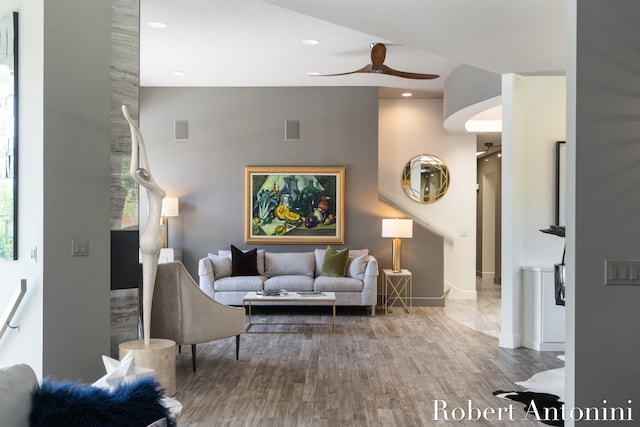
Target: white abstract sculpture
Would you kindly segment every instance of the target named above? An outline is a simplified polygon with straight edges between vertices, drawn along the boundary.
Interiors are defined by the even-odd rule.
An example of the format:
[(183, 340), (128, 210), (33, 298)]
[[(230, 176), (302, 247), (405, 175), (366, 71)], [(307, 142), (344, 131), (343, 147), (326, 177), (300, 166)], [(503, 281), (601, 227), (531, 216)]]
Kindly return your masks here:
[(150, 344), (150, 325), (152, 302), (160, 250), (164, 241), (164, 230), (160, 223), (161, 215), (162, 201), (166, 194), (156, 183), (151, 174), (148, 162), (144, 140), (138, 127), (130, 116), (127, 108), (124, 104), (121, 109), (129, 125), (132, 137), (132, 144), (130, 174), (138, 184), (146, 189), (148, 200), (148, 218), (146, 226), (140, 235), (140, 249), (142, 257), (143, 271), (143, 335), (145, 347)]
[(121, 383), (128, 383), (144, 376), (154, 376), (154, 370), (135, 366), (134, 353), (130, 352), (120, 361), (103, 355), (102, 358), (107, 373), (91, 385), (112, 391)]

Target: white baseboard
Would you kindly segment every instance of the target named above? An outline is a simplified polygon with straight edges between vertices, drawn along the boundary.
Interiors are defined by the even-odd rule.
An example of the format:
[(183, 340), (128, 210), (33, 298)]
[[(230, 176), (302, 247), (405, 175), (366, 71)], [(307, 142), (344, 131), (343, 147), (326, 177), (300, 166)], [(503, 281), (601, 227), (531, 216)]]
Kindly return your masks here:
[(510, 335), (501, 333), (499, 337), (499, 347), (514, 349), (522, 346), (522, 339), (521, 334), (516, 334)]
[(462, 290), (458, 288), (449, 282), (445, 281), (444, 285), (445, 289), (445, 294), (448, 293), (448, 299), (469, 300), (477, 300), (477, 294), (476, 290)]
[(522, 346), (538, 351), (565, 351), (565, 343), (555, 343), (536, 341), (531, 340), (527, 339), (522, 344)]

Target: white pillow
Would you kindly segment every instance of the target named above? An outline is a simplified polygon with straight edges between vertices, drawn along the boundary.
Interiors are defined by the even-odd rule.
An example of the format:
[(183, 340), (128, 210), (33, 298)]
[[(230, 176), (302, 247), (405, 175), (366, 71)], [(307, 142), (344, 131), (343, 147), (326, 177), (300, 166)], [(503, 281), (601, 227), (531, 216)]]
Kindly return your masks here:
[(364, 280), (365, 270), (366, 270), (368, 254), (364, 254), (356, 257), (349, 256), (347, 264), (347, 275), (350, 277), (361, 280)]
[(2, 420), (2, 426), (11, 427), (27, 427), (29, 424), (29, 416), (31, 409), (31, 395), (33, 391), (39, 387), (36, 375), (30, 366), (21, 364), (0, 370), (0, 420)]
[(212, 263), (213, 267), (214, 275), (214, 279), (222, 279), (220, 278), (231, 276), (232, 272), (232, 267), (231, 256), (227, 257), (213, 254), (209, 252), (208, 256)]
[(369, 250), (367, 249), (351, 250), (350, 248), (349, 252), (349, 256), (356, 257), (358, 257), (362, 255), (367, 255), (369, 254)]

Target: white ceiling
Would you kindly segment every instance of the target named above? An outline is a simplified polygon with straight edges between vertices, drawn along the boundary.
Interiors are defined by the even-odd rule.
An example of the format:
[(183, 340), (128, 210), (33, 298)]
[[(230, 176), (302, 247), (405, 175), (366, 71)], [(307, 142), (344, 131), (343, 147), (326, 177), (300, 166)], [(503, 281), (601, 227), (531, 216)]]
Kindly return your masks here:
[[(410, 90), (422, 97), (441, 97), (446, 77), (459, 65), (464, 63), (498, 73), (562, 73), (565, 68), (565, 1), (559, 0), (239, 0), (141, 0), (141, 86), (377, 86), (383, 88), (381, 95), (393, 96), (404, 90)], [(385, 64), (398, 70), (442, 75), (436, 80), (412, 80), (376, 74), (359, 74), (336, 77), (307, 76), (307, 72), (337, 73), (359, 69), (370, 62), (369, 45), (372, 41), (388, 43)], [(164, 30), (147, 27), (149, 21), (160, 21), (169, 25)], [(318, 39), (320, 44), (313, 46), (302, 45), (302, 39)], [(175, 75), (174, 71), (183, 71), (186, 75)]]

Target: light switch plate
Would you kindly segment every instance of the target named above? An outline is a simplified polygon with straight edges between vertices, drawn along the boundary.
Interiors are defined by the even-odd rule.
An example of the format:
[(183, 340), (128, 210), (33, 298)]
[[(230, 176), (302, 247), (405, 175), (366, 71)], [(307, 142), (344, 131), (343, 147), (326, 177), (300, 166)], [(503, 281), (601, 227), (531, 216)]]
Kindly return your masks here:
[(73, 241), (72, 239), (72, 256), (76, 257), (77, 256), (88, 256), (88, 240), (83, 239), (81, 240), (74, 239)]
[(605, 285), (640, 285), (640, 260), (605, 260)]

